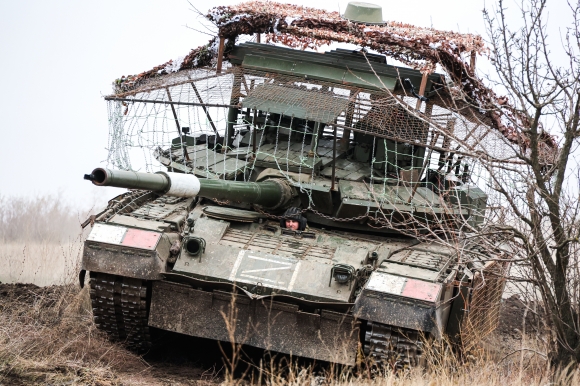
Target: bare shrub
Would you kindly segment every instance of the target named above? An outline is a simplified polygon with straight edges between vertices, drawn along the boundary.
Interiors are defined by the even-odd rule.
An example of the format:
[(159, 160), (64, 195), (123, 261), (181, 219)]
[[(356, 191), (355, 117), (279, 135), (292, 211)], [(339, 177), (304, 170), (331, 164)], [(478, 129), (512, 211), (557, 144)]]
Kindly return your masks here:
[(30, 197), (16, 197), (0, 196), (0, 239), (3, 243), (24, 241), (29, 242), (61, 242), (76, 237), (81, 229), (79, 225), (86, 216), (86, 212), (67, 204), (59, 195), (49, 195)]
[[(550, 359), (561, 367), (573, 362), (580, 363), (580, 319), (579, 315), (580, 287), (578, 266), (580, 261), (580, 243), (578, 186), (580, 167), (577, 157), (580, 134), (579, 108), (580, 104), (580, 69), (577, 50), (580, 44), (580, 2), (568, 2), (568, 9), (558, 22), (563, 32), (558, 45), (552, 45), (548, 32), (548, 2), (544, 0), (521, 1), (517, 7), (523, 20), (519, 23), (508, 22), (511, 3), (499, 0), (495, 6), (484, 12), (490, 43), (491, 57), (497, 76), (496, 86), (507, 93), (506, 101), (512, 113), (506, 123), (519, 127), (522, 133), (518, 144), (511, 145), (518, 162), (517, 166), (484, 164), (491, 178), (491, 186), (502, 199), (503, 221), (497, 222), (489, 229), (503, 234), (517, 264), (519, 280), (534, 289), (526, 295), (533, 297), (538, 294), (546, 310), (545, 317), (552, 328), (554, 345), (550, 351)], [(555, 147), (546, 146), (550, 142), (558, 143)], [(498, 105), (497, 110), (507, 109)]]

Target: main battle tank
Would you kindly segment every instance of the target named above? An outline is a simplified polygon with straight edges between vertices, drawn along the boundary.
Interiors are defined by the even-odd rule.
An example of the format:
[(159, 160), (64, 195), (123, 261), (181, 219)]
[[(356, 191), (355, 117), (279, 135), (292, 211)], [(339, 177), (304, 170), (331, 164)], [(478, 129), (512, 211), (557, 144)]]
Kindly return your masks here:
[[(182, 134), (167, 148), (156, 148), (155, 157), (168, 171), (149, 173), (99, 168), (84, 176), (96, 185), (131, 189), (110, 202), (106, 210), (91, 218), (92, 229), (86, 241), (82, 260), (81, 285), (88, 270), (95, 324), (113, 338), (139, 350), (150, 346), (150, 327), (208, 339), (245, 344), (287, 354), (353, 366), (361, 356), (400, 367), (421, 363), (423, 339), (439, 339), (445, 334), (458, 341), (493, 330), (503, 286), (500, 274), (505, 267), (494, 263), (489, 250), (457, 235), (476, 232), (484, 220), (487, 195), (470, 181), (470, 173), (462, 157), (452, 151), (449, 138), (435, 131), (434, 101), (446, 83), (442, 74), (422, 75), (419, 71), (387, 64), (382, 55), (340, 49), (322, 54), (257, 43), (230, 45), (226, 53), (231, 67), (221, 74), (221, 55), (216, 76), (231, 76), (230, 104), (217, 106), (227, 110), (228, 121), (219, 129), (210, 116), (212, 103), (203, 103), (192, 76), (174, 84), (192, 83), (198, 102), (182, 103), (187, 109), (200, 108), (215, 131), (213, 135), (189, 135), (189, 128), (181, 128), (167, 84), (162, 85)], [(157, 103), (124, 89), (107, 99), (116, 103)], [(286, 228), (288, 217), (308, 224), (304, 230)], [(457, 117), (448, 113), (442, 126), (449, 128)], [(420, 84), (421, 96), (414, 90)]]

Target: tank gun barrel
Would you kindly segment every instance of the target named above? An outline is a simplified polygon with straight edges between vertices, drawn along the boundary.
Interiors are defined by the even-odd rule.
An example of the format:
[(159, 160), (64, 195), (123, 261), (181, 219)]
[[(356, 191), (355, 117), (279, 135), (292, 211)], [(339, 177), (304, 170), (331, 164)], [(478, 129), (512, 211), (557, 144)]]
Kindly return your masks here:
[(197, 196), (214, 199), (248, 203), (260, 205), (270, 209), (275, 209), (285, 206), (293, 197), (292, 187), (280, 180), (271, 180), (260, 182), (250, 182), (218, 180), (199, 178), (192, 174), (166, 172), (148, 173), (97, 168), (93, 170), (91, 174), (85, 174), (84, 179), (92, 181), (95, 186), (111, 186), (130, 189), (139, 189), (148, 190), (167, 195), (181, 197), (193, 197)]

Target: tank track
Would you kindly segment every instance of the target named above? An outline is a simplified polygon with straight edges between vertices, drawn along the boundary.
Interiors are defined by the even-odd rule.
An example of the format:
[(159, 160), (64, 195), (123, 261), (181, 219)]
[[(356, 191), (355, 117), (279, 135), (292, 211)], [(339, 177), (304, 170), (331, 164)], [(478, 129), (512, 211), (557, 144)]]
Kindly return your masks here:
[(371, 360), (374, 365), (381, 367), (389, 367), (395, 370), (401, 370), (411, 367), (424, 365), (423, 346), (420, 333), (418, 330), (405, 329), (375, 322), (368, 322), (366, 328), (363, 349), (365, 356)]
[(139, 351), (145, 350), (151, 346), (150, 332), (148, 325), (148, 282), (143, 280), (95, 272), (90, 273), (90, 295), (94, 321), (98, 328), (106, 332), (111, 339), (124, 342), (129, 348)]

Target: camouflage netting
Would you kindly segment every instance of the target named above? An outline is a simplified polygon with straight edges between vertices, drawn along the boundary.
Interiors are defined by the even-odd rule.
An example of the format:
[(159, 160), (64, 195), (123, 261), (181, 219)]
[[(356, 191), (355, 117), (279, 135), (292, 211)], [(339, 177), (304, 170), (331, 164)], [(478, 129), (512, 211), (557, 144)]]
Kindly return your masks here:
[[(516, 128), (529, 126), (529, 122), (509, 105), (507, 98), (498, 96), (474, 75), (474, 71), (463, 57), (487, 53), (481, 36), (443, 31), (394, 22), (373, 26), (356, 23), (343, 19), (338, 13), (300, 6), (271, 2), (251, 1), (234, 6), (212, 8), (206, 16), (219, 30), (218, 36), (226, 39), (224, 54), (225, 59), (238, 36), (259, 33), (266, 34), (268, 41), (302, 49), (319, 47), (332, 42), (351, 43), (384, 54), (423, 72), (432, 73), (438, 63), (442, 66), (465, 97), (463, 101), (453, 100), (462, 109), (468, 107), (477, 115), (484, 115), (488, 124), (525, 151), (529, 146), (529, 139)], [(193, 50), (179, 62), (170, 61), (138, 75), (122, 77), (116, 81), (116, 94), (125, 94), (145, 84), (147, 80), (175, 72), (207, 66), (217, 59), (219, 41), (216, 36), (207, 44)], [(542, 137), (545, 155), (553, 153), (550, 149), (556, 149), (557, 145), (552, 137), (546, 133)], [(452, 100), (448, 94), (441, 97)]]

